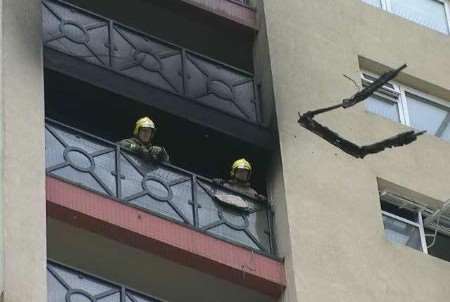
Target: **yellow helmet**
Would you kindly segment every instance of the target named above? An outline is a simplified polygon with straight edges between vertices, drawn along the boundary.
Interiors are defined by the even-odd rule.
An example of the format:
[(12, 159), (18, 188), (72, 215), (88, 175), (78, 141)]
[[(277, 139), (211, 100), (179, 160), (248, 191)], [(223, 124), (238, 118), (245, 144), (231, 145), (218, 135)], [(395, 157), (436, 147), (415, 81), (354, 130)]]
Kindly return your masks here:
[(252, 170), (252, 166), (251, 165), (246, 159), (242, 158), (235, 161), (232, 166), (230, 173), (230, 174), (233, 178), (235, 174), (235, 170), (239, 168), (239, 169), (243, 169), (248, 170), (251, 174)]
[(153, 130), (157, 130), (156, 129), (154, 122), (148, 117), (142, 117), (136, 121), (135, 127), (133, 133), (136, 137), (137, 136), (140, 128), (152, 128)]

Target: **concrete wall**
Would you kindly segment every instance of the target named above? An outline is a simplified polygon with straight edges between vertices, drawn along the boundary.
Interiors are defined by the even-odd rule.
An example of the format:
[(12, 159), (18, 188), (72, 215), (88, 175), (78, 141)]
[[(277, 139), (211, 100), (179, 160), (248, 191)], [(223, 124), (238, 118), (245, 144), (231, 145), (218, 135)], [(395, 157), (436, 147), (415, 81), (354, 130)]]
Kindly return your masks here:
[(263, 2), (262, 1), (257, 3), (257, 21), (259, 30), (255, 37), (253, 49), (254, 51), (253, 56), (254, 66), (255, 82), (257, 86), (257, 92), (260, 96), (260, 119), (263, 125), (267, 127), (272, 126), (276, 127), (274, 124), (274, 96), (272, 82), (271, 64), (266, 64), (270, 59), (268, 44)]
[[(443, 97), (450, 95), (450, 59), (450, 37), (431, 30), (365, 4), (358, 0), (269, 0), (264, 1), (280, 142), (282, 170), (272, 176), (274, 198), (278, 203), (277, 228), (287, 265), (289, 287), (283, 300), (308, 302), (325, 301), (396, 301), (447, 301), (450, 294), (450, 263), (407, 248), (395, 246), (384, 239), (378, 194), (377, 179), (409, 189), (435, 200), (443, 201), (450, 197), (449, 173), (450, 169), (450, 144), (429, 135), (423, 136), (414, 144), (370, 156), (363, 160), (354, 159), (297, 124), (297, 113), (333, 104), (355, 92), (353, 84), (341, 75), (346, 74), (358, 80), (360, 69), (382, 70), (385, 66), (396, 67), (406, 62), (410, 65), (399, 80), (409, 85)], [(322, 116), (320, 120), (346, 137), (361, 144), (369, 143), (403, 131), (405, 127), (365, 111), (363, 104), (345, 111), (341, 110)]]
[[(3, 207), (4, 202), (3, 197), (3, 173), (0, 173), (0, 301), (3, 302), (4, 298), (4, 226), (3, 220), (4, 212)], [(3, 98), (0, 94), (0, 171), (3, 171), (3, 121)], [(0, 84), (3, 80), (2, 65), (2, 60), (0, 60)], [(0, 36), (3, 32), (3, 25), (0, 21)], [(0, 16), (3, 16), (3, 6), (0, 6)], [(2, 57), (3, 52), (0, 46), (0, 57)]]
[(4, 302), (46, 302), (46, 244), (44, 168), (44, 105), (41, 44), (41, 17), (39, 0), (3, 0), (1, 4), (1, 41), (0, 50), (1, 56), (0, 65), (1, 82), (0, 95), (1, 99), (2, 149), (2, 234), (3, 240), (2, 253)]

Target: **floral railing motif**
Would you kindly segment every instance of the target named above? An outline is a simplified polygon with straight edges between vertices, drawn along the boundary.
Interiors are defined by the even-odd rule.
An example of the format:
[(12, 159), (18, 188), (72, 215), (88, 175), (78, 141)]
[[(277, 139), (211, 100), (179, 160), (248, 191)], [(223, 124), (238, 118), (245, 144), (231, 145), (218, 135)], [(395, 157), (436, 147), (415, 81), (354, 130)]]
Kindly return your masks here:
[(162, 300), (130, 289), (122, 285), (111, 282), (103, 279), (65, 266), (49, 260), (47, 267), (47, 276), (48, 302), (60, 302), (64, 301), (69, 302), (83, 301), (98, 302), (104, 301), (113, 302), (162, 302)]
[(57, 0), (43, 0), (43, 39), (45, 47), (65, 54), (112, 71), (133, 79), (142, 83), (171, 93), (198, 104), (212, 108), (252, 123), (260, 124), (259, 109), (260, 107), (252, 74), (246, 72), (141, 32), (67, 3)]
[[(52, 176), (107, 196), (124, 203), (191, 227), (219, 238), (254, 250), (269, 255), (274, 254), (271, 222), (272, 214), (269, 205), (232, 191), (214, 183), (210, 180), (169, 164), (156, 163), (145, 161), (123, 150), (116, 144), (51, 120), (47, 120), (46, 127), (46, 171), (48, 175)], [(249, 206), (247, 210), (235, 209), (223, 205), (215, 198), (216, 194), (230, 194), (238, 196), (245, 200)]]

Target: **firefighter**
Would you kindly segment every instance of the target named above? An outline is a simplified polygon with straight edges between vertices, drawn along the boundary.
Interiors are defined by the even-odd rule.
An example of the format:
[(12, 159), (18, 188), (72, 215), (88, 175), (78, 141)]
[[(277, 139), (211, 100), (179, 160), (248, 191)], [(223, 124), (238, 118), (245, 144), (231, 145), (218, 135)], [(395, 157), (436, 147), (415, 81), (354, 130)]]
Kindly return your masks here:
[(214, 179), (215, 183), (222, 185), (227, 188), (229, 188), (242, 194), (261, 201), (266, 201), (267, 199), (264, 195), (258, 194), (256, 190), (252, 188), (250, 183), (252, 171), (252, 166), (246, 159), (242, 158), (234, 162), (231, 168), (230, 174), (231, 178), (227, 180), (219, 179)]
[(169, 155), (163, 147), (157, 146), (152, 144), (152, 140), (156, 132), (156, 128), (154, 122), (148, 117), (142, 117), (136, 121), (135, 127), (133, 133), (133, 137), (119, 141), (119, 145), (130, 152), (138, 155), (146, 160), (160, 161), (169, 162)]

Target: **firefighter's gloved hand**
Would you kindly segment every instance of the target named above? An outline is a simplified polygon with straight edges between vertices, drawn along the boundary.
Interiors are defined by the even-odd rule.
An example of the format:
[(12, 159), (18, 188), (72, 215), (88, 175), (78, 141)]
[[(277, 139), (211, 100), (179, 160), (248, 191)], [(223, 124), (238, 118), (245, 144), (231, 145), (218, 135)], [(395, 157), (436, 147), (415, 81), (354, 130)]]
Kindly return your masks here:
[(156, 160), (160, 160), (161, 154), (163, 152), (161, 147), (156, 146), (152, 146), (150, 151), (152, 159)]
[(142, 155), (144, 159), (150, 159), (151, 157), (151, 153), (149, 149), (142, 146), (139, 146), (139, 148), (138, 152)]
[(169, 157), (166, 151), (163, 147), (156, 146), (152, 146), (150, 151), (152, 159), (158, 161), (169, 161)]
[(141, 153), (142, 153), (142, 146), (134, 143), (129, 143), (125, 145), (125, 148), (130, 151), (132, 152)]

